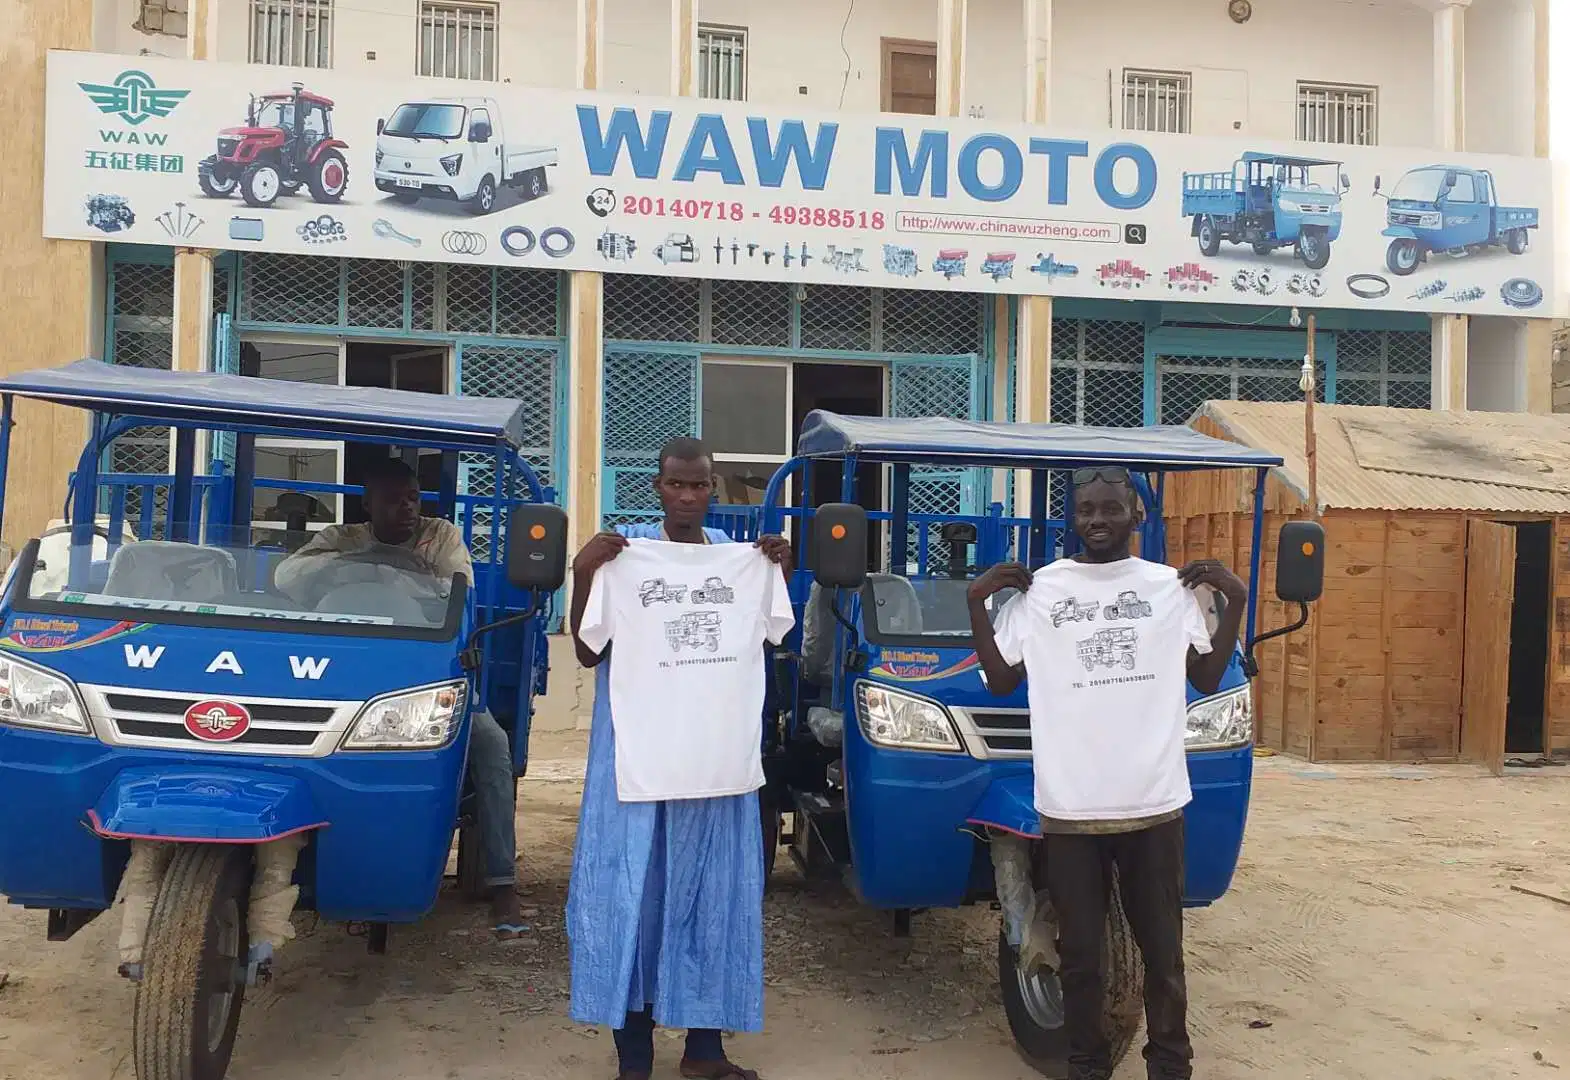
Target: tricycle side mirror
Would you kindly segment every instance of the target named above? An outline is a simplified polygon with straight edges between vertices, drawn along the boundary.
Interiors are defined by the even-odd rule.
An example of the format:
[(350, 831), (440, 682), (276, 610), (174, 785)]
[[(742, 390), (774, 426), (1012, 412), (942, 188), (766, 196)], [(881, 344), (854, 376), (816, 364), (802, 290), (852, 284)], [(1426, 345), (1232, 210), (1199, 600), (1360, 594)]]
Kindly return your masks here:
[(1276, 593), (1279, 599), (1289, 602), (1308, 603), (1319, 599), (1323, 590), (1325, 533), (1322, 525), (1313, 521), (1291, 521), (1284, 523), (1279, 533), (1276, 569)]
[(1376, 194), (1381, 190), (1382, 180), (1381, 176), (1376, 174), (1373, 183), (1373, 190)]
[(1443, 182), (1442, 189), (1445, 193), (1454, 189), (1458, 181), (1458, 175), (1453, 169), (1446, 172)]
[(825, 589), (858, 588), (865, 582), (867, 575), (867, 514), (862, 506), (845, 503), (827, 503), (818, 507), (814, 514), (811, 554), (812, 567), (816, 582)]
[(506, 570), (508, 582), (516, 588), (552, 592), (559, 588), (565, 580), (567, 551), (567, 516), (564, 510), (556, 505), (531, 503), (514, 508), (509, 525)]
[[(1344, 191), (1350, 190), (1351, 186), (1351, 182), (1349, 176), (1343, 171), (1340, 175), (1339, 179), (1341, 190)], [(1376, 183), (1376, 190), (1377, 188), (1377, 181)]]
[(385, 119), (381, 118), (378, 118), (376, 124), (376, 134), (379, 136), (384, 133), (385, 125)]

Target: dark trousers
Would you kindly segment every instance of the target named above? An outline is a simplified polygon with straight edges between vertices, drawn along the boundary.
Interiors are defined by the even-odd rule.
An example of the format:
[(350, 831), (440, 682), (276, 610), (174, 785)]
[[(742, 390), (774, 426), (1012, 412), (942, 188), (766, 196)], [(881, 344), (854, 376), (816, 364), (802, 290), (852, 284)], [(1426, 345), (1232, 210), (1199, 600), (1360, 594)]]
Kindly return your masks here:
[(1046, 839), (1046, 883), (1058, 920), (1070, 1080), (1109, 1080), (1113, 1071), (1110, 1043), (1103, 1024), (1104, 996), (1102, 960), (1110, 894), (1115, 868), (1122, 906), (1145, 967), (1144, 997), (1148, 1040), (1144, 1053), (1149, 1080), (1188, 1080), (1192, 1075), (1192, 1048), (1186, 1027), (1186, 989), (1182, 942), (1182, 895), (1184, 872), (1184, 829), (1182, 818), (1133, 832), (1110, 834), (1047, 834)]
[[(646, 1007), (642, 1012), (627, 1014), (625, 1027), (612, 1032), (618, 1056), (620, 1075), (634, 1074), (647, 1075), (652, 1074), (654, 1061), (654, 1024), (651, 1007)], [(725, 1060), (721, 1031), (713, 1029), (690, 1029), (687, 1035), (683, 1059), (690, 1062), (713, 1063)]]

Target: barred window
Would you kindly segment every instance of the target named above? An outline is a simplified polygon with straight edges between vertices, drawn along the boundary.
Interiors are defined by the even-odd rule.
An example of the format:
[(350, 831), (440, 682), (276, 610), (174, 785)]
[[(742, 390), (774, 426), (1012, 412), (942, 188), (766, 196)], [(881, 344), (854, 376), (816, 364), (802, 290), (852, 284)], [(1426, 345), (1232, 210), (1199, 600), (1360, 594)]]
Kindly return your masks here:
[(330, 68), (332, 64), (332, 0), (252, 0), (249, 59), (253, 63), (312, 68)]
[(139, 7), (139, 16), (132, 28), (150, 34), (161, 34), (184, 38), (187, 34), (189, 0), (141, 0)]
[(498, 10), (494, 4), (430, 2), (420, 4), (420, 16), (417, 71), (419, 75), (442, 78), (494, 81), (497, 77)]
[(1122, 128), (1128, 130), (1167, 133), (1189, 133), (1191, 129), (1191, 75), (1185, 72), (1124, 69), (1122, 76)]
[(747, 92), (746, 65), (747, 32), (746, 28), (700, 24), (698, 28), (698, 97), (727, 100), (745, 100)]
[(1378, 118), (1378, 92), (1376, 87), (1305, 82), (1298, 82), (1297, 87), (1297, 139), (1301, 141), (1358, 145), (1373, 145), (1377, 144)]

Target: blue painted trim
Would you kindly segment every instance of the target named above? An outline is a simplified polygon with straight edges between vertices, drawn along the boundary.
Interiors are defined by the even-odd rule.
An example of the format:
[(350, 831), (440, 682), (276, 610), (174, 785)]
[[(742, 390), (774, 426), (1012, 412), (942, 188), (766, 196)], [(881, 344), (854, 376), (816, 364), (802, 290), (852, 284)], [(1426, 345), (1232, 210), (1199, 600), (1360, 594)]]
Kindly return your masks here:
[(1147, 329), (1143, 339), (1142, 405), (1143, 423), (1147, 426), (1157, 425), (1159, 418), (1158, 388), (1159, 384), (1156, 337)]
[(1320, 346), (1318, 339), (1320, 335), (1316, 335), (1316, 360), (1323, 373), (1324, 398), (1327, 405), (1336, 403), (1337, 379), (1338, 334), (1329, 334), (1328, 346)]

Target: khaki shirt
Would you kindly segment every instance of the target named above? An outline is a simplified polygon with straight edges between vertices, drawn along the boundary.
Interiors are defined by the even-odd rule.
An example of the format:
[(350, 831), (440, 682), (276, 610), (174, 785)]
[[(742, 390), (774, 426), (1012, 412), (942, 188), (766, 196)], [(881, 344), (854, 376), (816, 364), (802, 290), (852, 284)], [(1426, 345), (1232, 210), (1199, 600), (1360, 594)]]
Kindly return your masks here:
[[(472, 560), (457, 526), (443, 518), (421, 517), (412, 537), (398, 547), (413, 554), (428, 565), (432, 574), (448, 583), (454, 575), (460, 574), (473, 584)], [(285, 592), (304, 575), (313, 556), (364, 552), (383, 545), (376, 540), (369, 524), (332, 525), (318, 532), (307, 544), (279, 564), (275, 573), (275, 587)]]

